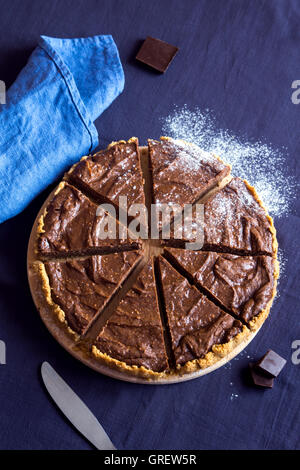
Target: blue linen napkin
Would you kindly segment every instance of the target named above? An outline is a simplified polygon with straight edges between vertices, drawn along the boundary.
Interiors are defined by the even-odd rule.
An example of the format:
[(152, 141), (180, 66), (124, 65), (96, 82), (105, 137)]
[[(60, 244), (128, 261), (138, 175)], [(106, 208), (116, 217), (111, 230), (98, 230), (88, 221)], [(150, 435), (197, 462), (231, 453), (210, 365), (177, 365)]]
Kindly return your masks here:
[(92, 151), (98, 144), (98, 134), (93, 122), (124, 89), (124, 75), (117, 48), (111, 35), (84, 38), (61, 39), (42, 36), (38, 45), (30, 57), (27, 64), (7, 92), (6, 103), (0, 106), (0, 223), (21, 212), (34, 197), (68, 167), (82, 156)]

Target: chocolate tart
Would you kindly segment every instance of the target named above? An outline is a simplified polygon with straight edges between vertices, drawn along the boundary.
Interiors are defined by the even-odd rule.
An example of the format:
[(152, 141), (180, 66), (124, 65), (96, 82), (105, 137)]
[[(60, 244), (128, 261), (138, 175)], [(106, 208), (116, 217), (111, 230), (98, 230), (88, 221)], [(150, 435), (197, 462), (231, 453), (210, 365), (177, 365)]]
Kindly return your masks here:
[[(138, 147), (137, 138), (112, 143), (108, 148), (92, 156), (85, 157), (69, 171), (41, 208), (33, 227), (28, 249), (28, 275), (33, 298), (44, 322), (59, 343), (78, 359), (95, 370), (119, 379), (141, 383), (174, 383), (201, 376), (214, 370), (233, 358), (251, 341), (268, 315), (276, 290), (278, 272), (276, 232), (272, 221), (254, 189), (245, 181), (230, 176), (230, 168), (217, 157), (204, 152), (194, 145), (164, 137), (159, 141), (149, 140), (148, 147)], [(185, 204), (204, 203), (204, 246), (198, 251), (187, 250), (186, 242), (193, 241), (194, 233), (185, 232), (181, 238), (140, 240), (118, 221), (119, 195), (127, 196), (129, 204), (145, 202), (148, 211), (153, 202), (176, 204), (181, 212)], [(103, 221), (108, 225), (116, 224), (116, 235), (103, 237)], [(111, 204), (114, 210), (109, 213), (97, 210), (103, 202)], [(202, 225), (193, 211), (193, 228)]]

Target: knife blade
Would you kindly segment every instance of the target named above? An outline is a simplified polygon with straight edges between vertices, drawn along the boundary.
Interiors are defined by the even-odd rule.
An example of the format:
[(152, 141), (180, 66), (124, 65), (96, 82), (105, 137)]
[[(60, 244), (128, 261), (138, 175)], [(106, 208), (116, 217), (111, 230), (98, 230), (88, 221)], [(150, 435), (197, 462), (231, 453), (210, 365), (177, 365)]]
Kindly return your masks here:
[(57, 373), (48, 362), (44, 362), (41, 367), (41, 373), (43, 381), (48, 392), (54, 401), (63, 413), (79, 432), (99, 450), (117, 450), (114, 446), (103, 428), (97, 419), (85, 404), (75, 393), (71, 388)]

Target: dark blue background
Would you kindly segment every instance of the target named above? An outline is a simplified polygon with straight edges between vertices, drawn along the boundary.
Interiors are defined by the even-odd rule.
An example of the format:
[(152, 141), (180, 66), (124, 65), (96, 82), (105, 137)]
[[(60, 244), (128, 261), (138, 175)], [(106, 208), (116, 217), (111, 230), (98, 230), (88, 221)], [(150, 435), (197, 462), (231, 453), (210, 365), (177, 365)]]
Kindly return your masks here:
[[(26, 276), (26, 250), (31, 227), (38, 209), (49, 191), (49, 187), (25, 212), (0, 226), (0, 338), (7, 344), (7, 365), (0, 365), (0, 449), (89, 449), (89, 444), (76, 433), (57, 410), (44, 391), (39, 375), (41, 361), (48, 360), (79, 394), (99, 419), (119, 449), (294, 449), (300, 447), (299, 417), (300, 407), (300, 367), (291, 363), (291, 342), (300, 338), (299, 319), (299, 235), (300, 231), (299, 204), (296, 200), (289, 215), (275, 220), (280, 245), (288, 259), (286, 270), (279, 287), (280, 295), (275, 302), (271, 316), (245, 353), (228, 366), (200, 379), (183, 384), (167, 386), (141, 386), (119, 382), (93, 372), (68, 355), (52, 338), (42, 323), (31, 299)], [(300, 78), (300, 2), (285, 0), (252, 1), (190, 0), (103, 0), (51, 1), (0, 0), (0, 79), (11, 85), (37, 43), (40, 34), (62, 37), (74, 37), (110, 33), (118, 45), (126, 76), (125, 91), (96, 122), (102, 147), (110, 141), (137, 135), (143, 143), (147, 137), (158, 137), (162, 131), (160, 118), (172, 111), (174, 105), (212, 109), (222, 127), (250, 140), (261, 139), (288, 150), (287, 172), (299, 176), (298, 156), (300, 149), (300, 107), (291, 103), (291, 82)], [(246, 370), (249, 356), (257, 358), (271, 347), (288, 359), (288, 363), (272, 390), (263, 392), (248, 385)], [(177, 45), (181, 50), (165, 75), (156, 74), (137, 64), (134, 59), (138, 46), (148, 34)]]

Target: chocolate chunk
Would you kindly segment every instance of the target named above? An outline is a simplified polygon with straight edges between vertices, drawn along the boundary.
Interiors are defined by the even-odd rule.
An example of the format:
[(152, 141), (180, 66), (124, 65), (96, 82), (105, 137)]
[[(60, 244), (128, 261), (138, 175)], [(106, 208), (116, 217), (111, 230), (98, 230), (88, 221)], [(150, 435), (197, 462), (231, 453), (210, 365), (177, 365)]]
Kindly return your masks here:
[(249, 365), (251, 376), (255, 385), (264, 388), (271, 388), (273, 387), (274, 379), (270, 377), (267, 376), (258, 369), (256, 364), (252, 363), (249, 363)]
[(271, 377), (277, 377), (285, 365), (287, 361), (275, 352), (271, 350), (269, 350), (257, 364), (257, 368), (262, 371), (266, 374)]
[(160, 72), (165, 72), (176, 54), (178, 50), (178, 48), (172, 45), (158, 39), (153, 38), (148, 36), (142, 45), (136, 57), (137, 60), (151, 67)]

